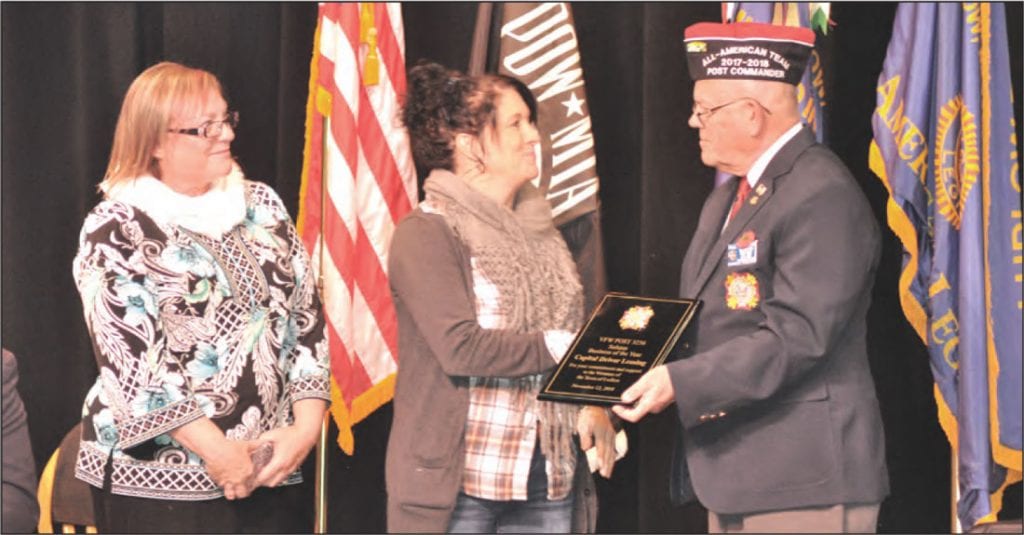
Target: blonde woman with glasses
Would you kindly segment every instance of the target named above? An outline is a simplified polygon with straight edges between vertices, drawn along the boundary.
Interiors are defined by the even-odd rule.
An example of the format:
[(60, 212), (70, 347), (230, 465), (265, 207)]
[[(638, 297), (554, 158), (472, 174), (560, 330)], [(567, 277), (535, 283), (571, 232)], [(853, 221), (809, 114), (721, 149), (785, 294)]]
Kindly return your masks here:
[(240, 115), (228, 109), (220, 83), (212, 73), (165, 61), (146, 70), (133, 81), (125, 97), (116, 128), (108, 169), (100, 188), (105, 198), (86, 217), (73, 267), (100, 375), (84, 402), (82, 440), (75, 475), (93, 486), (97, 528), (102, 532), (298, 532), (311, 530), (307, 501), (296, 485), (302, 481), (299, 466), (315, 443), (329, 398), (329, 367), (322, 312), (304, 248), (279, 197), (269, 186), (247, 179), (230, 153)]

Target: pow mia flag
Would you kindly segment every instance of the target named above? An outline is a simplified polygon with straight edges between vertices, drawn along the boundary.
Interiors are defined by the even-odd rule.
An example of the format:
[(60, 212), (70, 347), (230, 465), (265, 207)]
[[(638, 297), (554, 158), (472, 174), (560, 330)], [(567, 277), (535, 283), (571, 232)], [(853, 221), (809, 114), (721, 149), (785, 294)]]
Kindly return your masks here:
[(519, 79), (531, 89), (538, 102), (538, 126), (541, 142), (540, 175), (534, 183), (544, 191), (552, 209), (556, 225), (562, 233), (576, 262), (584, 288), (586, 310), (591, 310), (605, 294), (606, 282), (597, 195), (599, 186), (591, 125), (576, 34), (570, 5), (566, 3), (503, 3), (495, 6), (487, 2), (480, 4), (468, 73), (499, 72)]

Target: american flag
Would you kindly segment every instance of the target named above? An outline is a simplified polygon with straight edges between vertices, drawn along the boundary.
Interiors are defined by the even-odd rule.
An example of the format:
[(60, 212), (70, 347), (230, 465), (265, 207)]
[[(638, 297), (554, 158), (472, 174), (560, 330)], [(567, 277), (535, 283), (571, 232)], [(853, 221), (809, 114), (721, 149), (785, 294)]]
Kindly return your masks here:
[(388, 250), (395, 225), (414, 205), (416, 197), (416, 176), (407, 135), (399, 120), (399, 103), (406, 90), (403, 25), (399, 3), (321, 3), (312, 57), (298, 228), (321, 284), (330, 346), (332, 373), (332, 414), (340, 430), (337, 443), (350, 456), (354, 450), (353, 425), (392, 399), (397, 361), (397, 325), (386, 272)]

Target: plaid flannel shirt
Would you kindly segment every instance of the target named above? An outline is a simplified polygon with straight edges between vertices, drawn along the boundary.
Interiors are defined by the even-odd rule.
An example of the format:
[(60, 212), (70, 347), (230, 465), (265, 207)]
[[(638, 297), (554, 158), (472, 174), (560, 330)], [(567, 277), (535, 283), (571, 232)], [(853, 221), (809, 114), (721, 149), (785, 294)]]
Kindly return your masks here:
[[(526, 500), (529, 471), (536, 442), (539, 405), (536, 396), (541, 387), (542, 374), (518, 379), (471, 377), (470, 382), (470, 403), (465, 432), (466, 443), (465, 464), (462, 489), (467, 495), (495, 501)], [(475, 261), (471, 258), (478, 323), (483, 328), (501, 328), (505, 322), (499, 306), (498, 288), (481, 273)], [(547, 460), (548, 499), (564, 499), (571, 490), (574, 467), (566, 463), (555, 467)], [(560, 356), (568, 346), (572, 336), (560, 336), (560, 331), (545, 332), (545, 339), (551, 353)], [(528, 386), (523, 388), (524, 380)]]

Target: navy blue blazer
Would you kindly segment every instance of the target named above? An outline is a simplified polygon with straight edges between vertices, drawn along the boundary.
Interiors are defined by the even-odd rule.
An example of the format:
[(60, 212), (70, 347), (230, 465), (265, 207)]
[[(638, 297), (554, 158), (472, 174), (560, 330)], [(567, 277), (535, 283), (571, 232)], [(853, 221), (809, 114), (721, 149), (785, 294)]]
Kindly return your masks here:
[(673, 495), (677, 502), (696, 496), (711, 512), (731, 514), (845, 503), (878, 503), (889, 493), (881, 416), (866, 352), (866, 318), (880, 252), (879, 230), (869, 204), (853, 176), (833, 152), (816, 142), (811, 131), (805, 127), (775, 155), (735, 218), (721, 230), (736, 191), (738, 178), (714, 190), (705, 203), (696, 232), (681, 267), (680, 296), (701, 299), (703, 306), (667, 366), (676, 395), (676, 406), (682, 430), (674, 461)]

